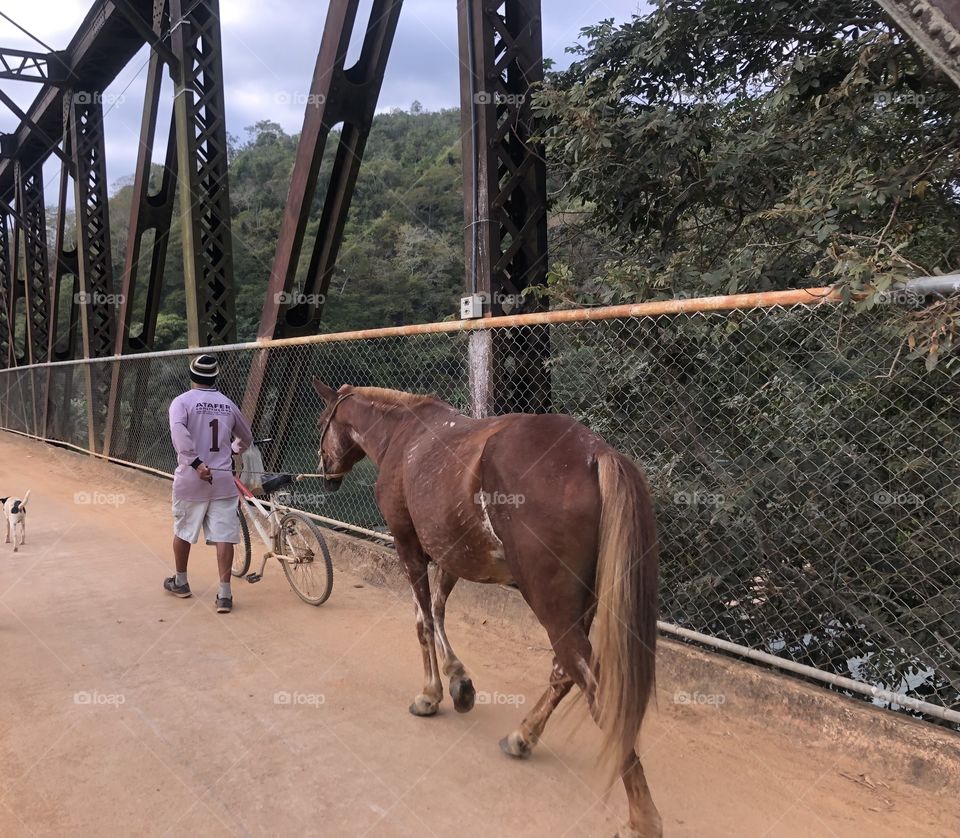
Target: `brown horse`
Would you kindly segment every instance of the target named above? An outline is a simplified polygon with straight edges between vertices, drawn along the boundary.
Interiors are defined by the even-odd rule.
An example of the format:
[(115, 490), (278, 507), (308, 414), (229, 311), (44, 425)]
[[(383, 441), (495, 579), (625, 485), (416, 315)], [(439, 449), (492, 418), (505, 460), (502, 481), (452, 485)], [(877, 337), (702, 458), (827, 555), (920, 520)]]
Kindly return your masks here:
[[(456, 710), (467, 713), (474, 705), (475, 689), (444, 630), (445, 602), (459, 579), (515, 585), (548, 633), (555, 657), (548, 688), (519, 727), (499, 743), (507, 755), (526, 757), (538, 741), (551, 714), (575, 683), (582, 691), (603, 734), (604, 754), (625, 785), (630, 816), (621, 836), (661, 836), (661, 820), (651, 798), (635, 746), (654, 681), (657, 604), (658, 546), (649, 488), (639, 468), (582, 425), (566, 416), (517, 414), (479, 420), (467, 417), (439, 399), (383, 389), (343, 386), (337, 391), (314, 379), (314, 387), (327, 406), (320, 419), (320, 472), (332, 490), (364, 455), (379, 468), (375, 494), (413, 589), (425, 676), (424, 688), (409, 708), (417, 716), (435, 715), (443, 695), (438, 652)], [(432, 602), (427, 568), (432, 559), (439, 571)], [(594, 646), (587, 636), (596, 615)]]

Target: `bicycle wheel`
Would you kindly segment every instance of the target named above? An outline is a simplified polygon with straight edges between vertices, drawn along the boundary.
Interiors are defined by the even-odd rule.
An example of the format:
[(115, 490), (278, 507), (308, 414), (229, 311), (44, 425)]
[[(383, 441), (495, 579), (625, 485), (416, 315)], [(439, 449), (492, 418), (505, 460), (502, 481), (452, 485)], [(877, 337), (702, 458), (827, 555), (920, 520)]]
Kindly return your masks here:
[(333, 583), (333, 570), (329, 550), (320, 528), (304, 515), (296, 512), (290, 512), (281, 517), (279, 537), (279, 558), (291, 587), (304, 602), (317, 606), (326, 601), (330, 595)]
[(234, 577), (242, 577), (246, 575), (249, 569), (251, 561), (251, 544), (248, 524), (241, 505), (238, 504), (237, 513), (239, 520), (241, 535), (241, 542), (235, 546), (233, 562), (231, 572)]

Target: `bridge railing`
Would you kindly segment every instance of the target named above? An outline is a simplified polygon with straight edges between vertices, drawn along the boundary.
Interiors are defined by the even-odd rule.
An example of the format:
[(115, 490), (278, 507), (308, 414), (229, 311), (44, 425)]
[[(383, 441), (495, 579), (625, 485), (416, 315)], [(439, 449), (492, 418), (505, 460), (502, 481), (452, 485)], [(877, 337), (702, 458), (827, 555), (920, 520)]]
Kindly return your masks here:
[[(960, 728), (960, 365), (941, 364), (931, 370), (910, 354), (890, 324), (889, 306), (857, 315), (818, 292), (787, 292), (525, 316), (490, 324), (445, 323), (219, 348), (223, 391), (242, 402), (252, 366), (264, 369), (255, 429), (259, 435), (277, 434), (277, 450), (267, 452), (273, 469), (313, 473), (317, 467), (317, 418), (323, 407), (308, 382), (315, 374), (329, 384), (351, 383), (433, 393), (467, 411), (471, 403), (471, 343), (479, 331), (489, 331), (493, 341), (539, 347), (541, 362), (529, 400), (579, 419), (643, 465), (654, 489), (662, 551), (661, 616), (664, 630), (783, 667), (886, 706)], [(167, 404), (188, 385), (187, 363), (194, 350), (0, 370), (0, 427), (170, 474), (175, 464), (167, 426)], [(364, 461), (334, 495), (301, 483), (290, 498), (294, 506), (357, 531), (389, 537), (373, 496), (374, 469)], [(116, 375), (121, 396), (114, 414), (88, 396), (95, 375)], [(518, 371), (497, 368), (492, 392), (507, 392)]]

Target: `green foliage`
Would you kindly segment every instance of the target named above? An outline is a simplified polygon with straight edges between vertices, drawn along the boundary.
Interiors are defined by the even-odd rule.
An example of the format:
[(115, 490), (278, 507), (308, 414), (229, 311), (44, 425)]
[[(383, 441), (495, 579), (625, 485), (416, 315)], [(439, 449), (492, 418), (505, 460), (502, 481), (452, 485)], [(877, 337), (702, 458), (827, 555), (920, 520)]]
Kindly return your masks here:
[(564, 209), (584, 208), (578, 219), (568, 216), (567, 238), (589, 231), (608, 260), (600, 276), (571, 259), (567, 276), (556, 270), (555, 294), (586, 303), (683, 294), (732, 293), (838, 284), (856, 289), (922, 274), (944, 273), (956, 268), (960, 212), (956, 183), (960, 93), (870, 0), (821, 0), (801, 4), (755, 0), (672, 0), (620, 27), (609, 20), (584, 31), (588, 42), (573, 49), (579, 59), (567, 70), (551, 74), (535, 104)]
[[(463, 283), (462, 204), (460, 165), (460, 127), (458, 110), (427, 112), (416, 102), (410, 112), (396, 111), (376, 116), (353, 199), (337, 269), (330, 286), (323, 315), (323, 330), (334, 331), (443, 319), (455, 312)], [(278, 124), (265, 119), (246, 129), (246, 141), (230, 140), (230, 183), (238, 339), (244, 341), (256, 336), (296, 154), (298, 137), (287, 135)], [(157, 350), (186, 345), (185, 298), (183, 288), (182, 241), (177, 203), (169, 241), (156, 343)], [(133, 182), (129, 177), (116, 184), (110, 207), (115, 266), (124, 265)], [(319, 174), (318, 200), (312, 211), (296, 291), (301, 289), (311, 246), (317, 232), (322, 198), (329, 178), (337, 136), (332, 135)], [(152, 252), (146, 246), (140, 260), (140, 275), (146, 277)], [(161, 170), (156, 167), (153, 178), (157, 182)]]

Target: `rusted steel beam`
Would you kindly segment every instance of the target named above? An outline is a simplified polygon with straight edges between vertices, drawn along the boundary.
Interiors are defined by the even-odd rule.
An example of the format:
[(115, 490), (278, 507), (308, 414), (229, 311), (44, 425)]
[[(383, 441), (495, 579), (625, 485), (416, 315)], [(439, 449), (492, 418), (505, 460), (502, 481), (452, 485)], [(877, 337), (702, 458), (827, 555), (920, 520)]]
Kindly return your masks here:
[[(78, 90), (103, 91), (143, 46), (144, 41), (113, 2), (94, 2), (62, 55), (73, 87)], [(59, 86), (48, 84), (43, 86), (26, 113), (29, 121), (21, 124), (11, 136), (8, 145), (11, 158), (0, 160), (0, 199), (12, 203), (15, 191), (14, 158), (28, 171), (47, 158), (53, 145), (48, 138), (58, 136), (61, 129), (63, 91)], [(153, 0), (128, 0), (145, 17), (149, 16)]]
[[(259, 338), (284, 337), (316, 333), (337, 259), (355, 185), (372, 124), (403, 0), (374, 0), (366, 26), (360, 57), (352, 67), (344, 66), (356, 22), (359, 0), (331, 0), (308, 99), (291, 183), (258, 331)], [(336, 154), (309, 263), (302, 287), (302, 301), (291, 301), (321, 164), (331, 129), (341, 123)], [(243, 404), (249, 415), (255, 415), (267, 371), (268, 356), (259, 353), (253, 360)], [(272, 433), (279, 440), (272, 450), (281, 452), (292, 405), (291, 394), (297, 390), (298, 376), (288, 382)]]
[[(38, 165), (29, 171), (18, 165), (16, 171), (17, 193), (17, 209), (22, 221), (17, 232), (15, 259), (19, 263), (21, 240), (24, 271), (22, 281), (14, 283), (13, 313), (15, 326), (20, 319), (17, 310), (20, 297), (24, 300), (23, 336), (24, 360), (27, 364), (40, 364), (47, 360), (47, 349), (49, 329), (49, 276), (42, 166)], [(42, 397), (37, 386), (42, 377), (33, 367), (26, 376), (17, 380), (21, 391), (21, 404), (30, 405), (22, 421), (37, 435), (41, 429), (39, 423), (43, 415)], [(19, 264), (15, 268), (15, 277), (19, 279)]]
[[(161, 30), (156, 25), (158, 17), (158, 5), (155, 1), (152, 18), (154, 22), (151, 26), (151, 15), (142, 16), (136, 5), (130, 0), (111, 0), (114, 6), (119, 10), (141, 38), (150, 46), (156, 56), (171, 67), (175, 65), (177, 59), (170, 47), (166, 33), (170, 32), (168, 27)], [(166, 10), (167, 3), (162, 3), (159, 16), (163, 16)]]
[(191, 346), (207, 346), (232, 342), (236, 335), (233, 267), (219, 11), (218, 0), (171, 0), (172, 48), (177, 60), (173, 72), (175, 88), (175, 110), (180, 188), (180, 221), (182, 227), (187, 309), (188, 341)]
[[(403, 0), (374, 0), (359, 59), (350, 69), (344, 65), (356, 22), (359, 0), (331, 0), (308, 99), (293, 173), (258, 334), (261, 338), (315, 333), (337, 257), (354, 188), (374, 115)], [(307, 302), (289, 306), (289, 294), (293, 290), (322, 160), (331, 128), (342, 122), (335, 159), (303, 289)]]
[[(70, 161), (58, 147), (56, 141), (39, 126), (31, 120), (27, 113), (23, 111), (9, 95), (0, 89), (0, 100), (20, 121), (21, 126), (26, 126), (35, 131), (40, 140), (48, 143), (48, 151), (59, 157), (65, 165), (70, 165)], [(0, 142), (0, 158), (15, 157), (15, 135), (3, 135), (4, 142)]]
[[(156, 191), (151, 194), (152, 161), (160, 113), (160, 99), (164, 69), (161, 57), (155, 52), (151, 56), (148, 68), (137, 161), (133, 182), (128, 239), (120, 291), (120, 316), (114, 351), (117, 355), (152, 350), (162, 288), (163, 275), (175, 200), (177, 169), (177, 139), (175, 123), (171, 117), (167, 141), (165, 162)], [(142, 307), (136, 309), (145, 235), (151, 231), (155, 232)], [(154, 33), (169, 31), (168, 0), (156, 0), (154, 23)], [(143, 324), (138, 335), (132, 332), (135, 321)]]
[(75, 195), (78, 261), (80, 285), (80, 319), (83, 343), (83, 357), (108, 357), (113, 353), (116, 333), (115, 303), (109, 218), (108, 192), (103, 125), (103, 108), (99, 99), (75, 96), (70, 106), (70, 145), (75, 168)]
[(49, 331), (49, 302), (50, 280), (48, 264), (47, 235), (42, 166), (38, 165), (28, 170), (18, 164), (17, 171), (17, 210), (24, 220), (20, 230), (22, 236), (25, 273), (23, 280), (23, 291), (26, 301), (26, 330), (24, 347), (26, 363), (43, 363), (47, 358)]
[(9, 227), (11, 220), (7, 212), (0, 210), (0, 368), (5, 368), (11, 365), (10, 353), (11, 349), (10, 330), (10, 322), (11, 318), (10, 305), (13, 278), (12, 269), (12, 259), (10, 250)]
[[(112, 262), (102, 103), (100, 97), (72, 95), (69, 107), (70, 143), (75, 172), (75, 196), (78, 262), (80, 291), (76, 301), (79, 305), (83, 358), (109, 357), (113, 353), (116, 335), (115, 300), (113, 289)], [(87, 405), (89, 449), (95, 451), (101, 450), (104, 427), (104, 415), (108, 399), (109, 370), (88, 365), (84, 369)]]
[[(80, 293), (78, 255), (75, 241), (72, 247), (67, 246), (67, 219), (76, 214), (68, 202), (74, 166), (72, 165), (69, 106), (66, 106), (63, 119), (63, 148), (71, 160), (71, 166), (61, 167), (58, 194), (58, 205), (53, 253), (55, 259), (50, 308), (50, 325), (48, 357), (53, 360), (70, 360), (77, 357), (79, 325), (79, 309), (76, 296)], [(65, 319), (63, 309), (68, 308)], [(63, 318), (67, 322), (60, 328)], [(65, 287), (68, 293), (63, 300)]]
[[(68, 248), (66, 244), (67, 217), (74, 214), (68, 207), (68, 196), (73, 166), (61, 166), (54, 248), (54, 274), (50, 303), (50, 328), (48, 346), (48, 358), (52, 360), (69, 360), (76, 357), (77, 335), (79, 328), (79, 309), (76, 301), (79, 289), (77, 254), (76, 246)], [(62, 439), (70, 416), (69, 408), (72, 391), (73, 370), (68, 368), (60, 376), (56, 376), (50, 367), (45, 370), (44, 409), (42, 427), (47, 438)], [(69, 158), (71, 146), (69, 116), (69, 108), (65, 108), (63, 119), (63, 148)], [(59, 404), (54, 384), (60, 378), (64, 383)], [(66, 321), (61, 329), (61, 319)]]
[[(160, 111), (160, 96), (164, 70), (161, 53), (158, 49), (151, 56), (147, 74), (138, 156), (134, 179), (127, 247), (121, 284), (119, 318), (114, 352), (117, 356), (153, 350), (175, 197), (177, 166), (177, 142), (175, 121), (171, 118), (166, 149), (166, 157), (157, 191), (151, 195), (152, 160)], [(117, 363), (112, 365), (103, 454), (109, 456), (116, 446), (122, 430), (118, 421), (125, 382), (124, 365)], [(145, 361), (136, 366), (133, 398), (129, 399), (128, 419), (125, 423), (127, 443), (138, 438), (142, 424), (151, 365)], [(169, 3), (165, 0), (154, 0), (153, 34), (158, 38), (169, 30)], [(150, 230), (154, 233), (144, 294), (138, 296), (144, 241)], [(142, 324), (139, 334), (132, 333), (136, 321)]]
[(69, 76), (64, 52), (42, 53), (0, 47), (0, 79), (56, 84), (63, 83)]

